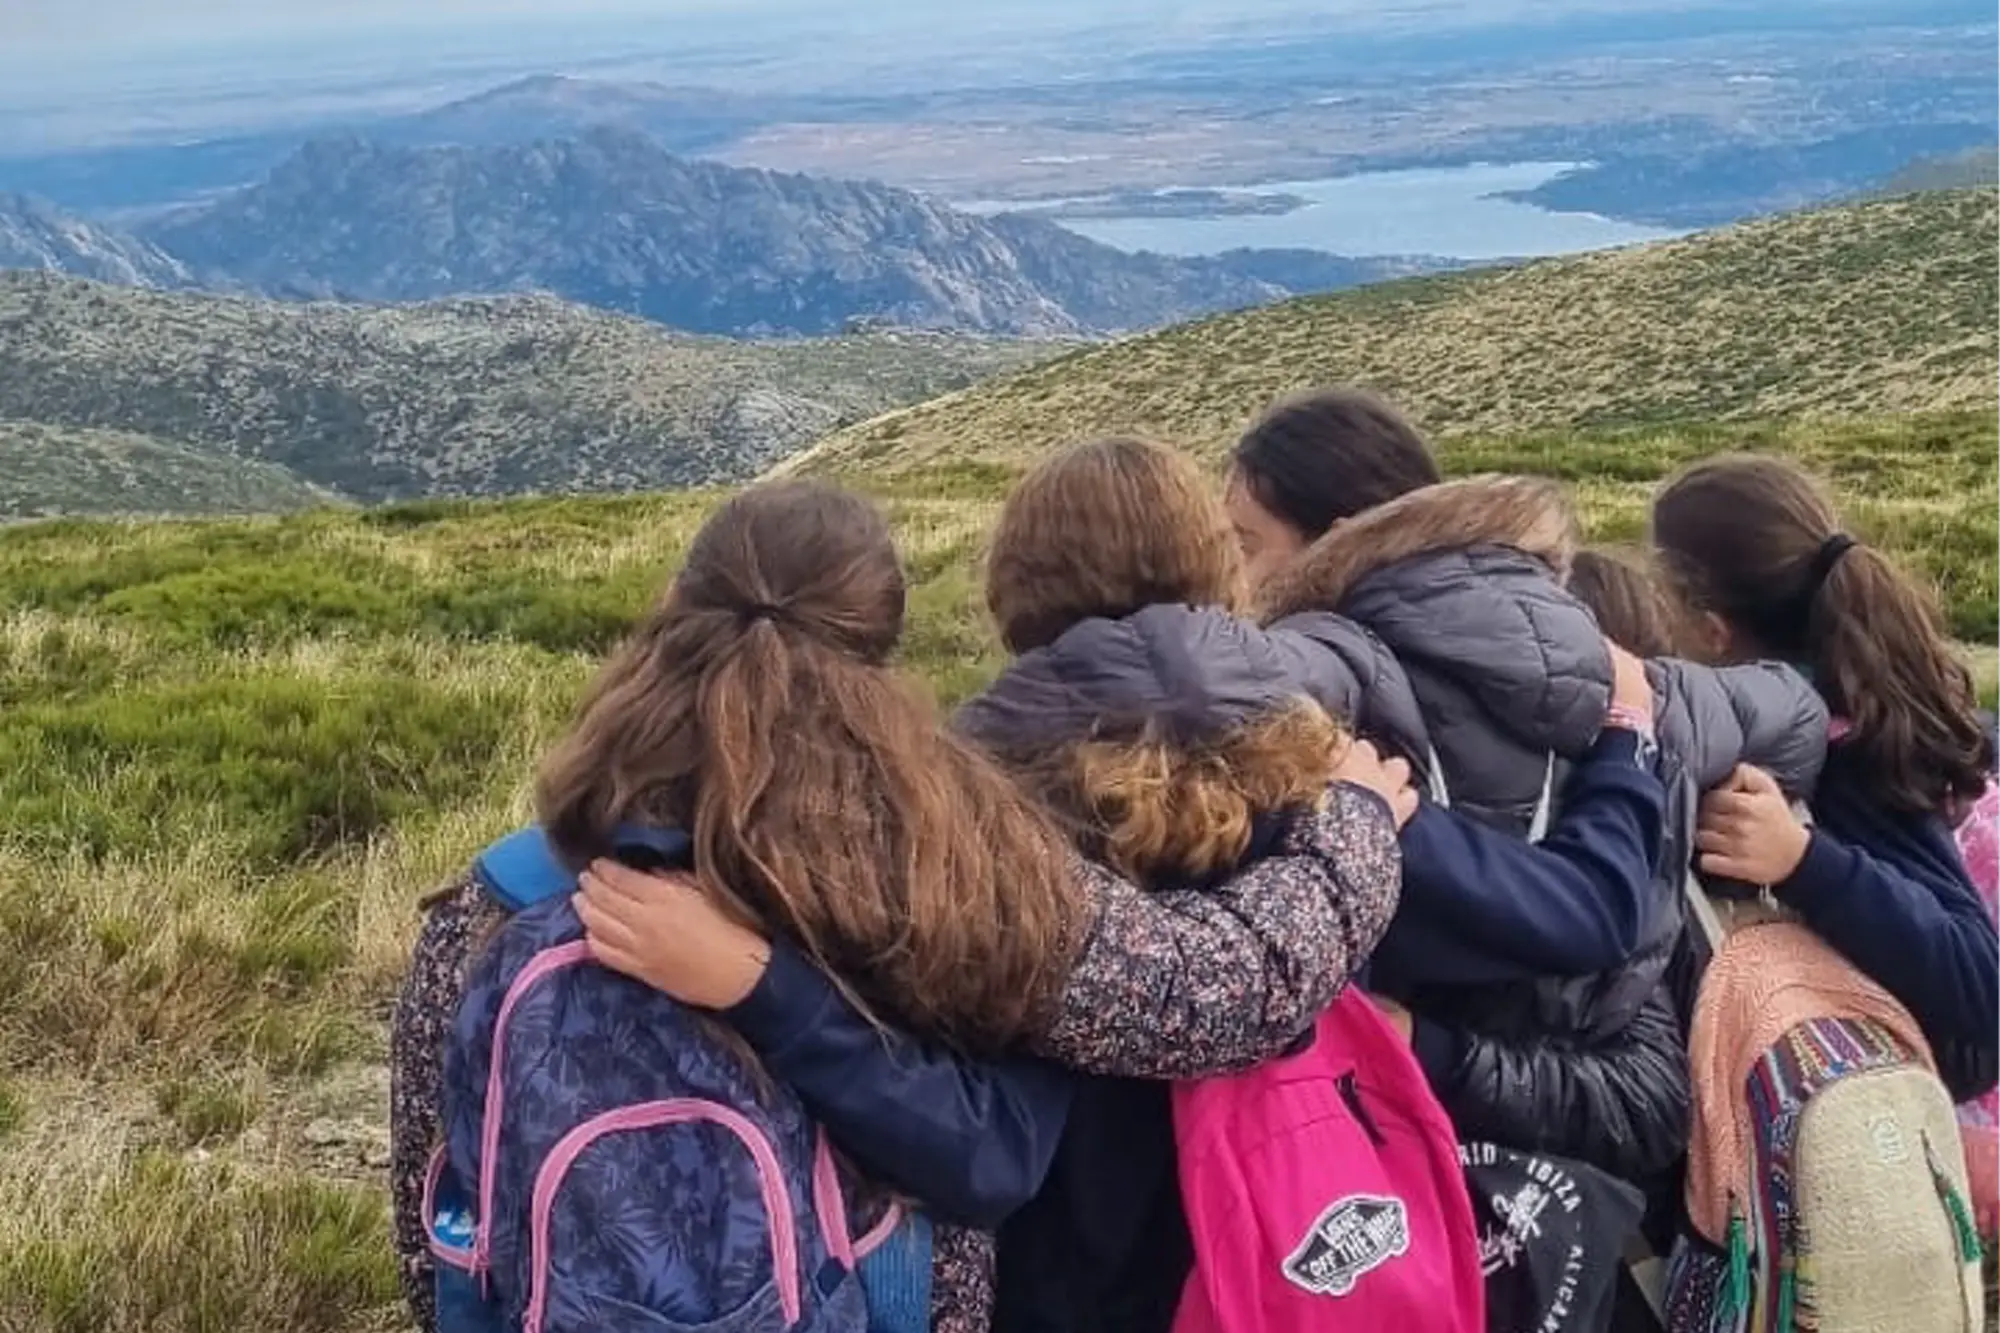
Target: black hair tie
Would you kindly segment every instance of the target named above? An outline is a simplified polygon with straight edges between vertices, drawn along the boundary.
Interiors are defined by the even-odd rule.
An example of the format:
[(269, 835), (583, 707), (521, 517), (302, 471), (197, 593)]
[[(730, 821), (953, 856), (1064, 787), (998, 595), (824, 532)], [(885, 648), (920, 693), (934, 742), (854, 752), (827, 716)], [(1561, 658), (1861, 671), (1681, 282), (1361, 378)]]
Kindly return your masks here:
[(1837, 533), (1825, 540), (1814, 555), (1802, 591), (1802, 601), (1809, 606), (1839, 563), (1858, 543), (1854, 537), (1844, 533)]
[(781, 618), (784, 613), (785, 608), (779, 604), (767, 602), (751, 602), (742, 607), (739, 612), (739, 617), (746, 625), (764, 621), (775, 621)]

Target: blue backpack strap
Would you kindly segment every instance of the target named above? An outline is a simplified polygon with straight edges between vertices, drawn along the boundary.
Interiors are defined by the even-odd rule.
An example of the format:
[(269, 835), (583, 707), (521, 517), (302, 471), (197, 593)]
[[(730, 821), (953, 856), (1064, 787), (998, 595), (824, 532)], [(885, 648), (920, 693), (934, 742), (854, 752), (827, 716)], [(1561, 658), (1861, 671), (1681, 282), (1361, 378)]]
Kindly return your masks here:
[[(575, 889), (579, 874), (564, 862), (541, 827), (533, 826), (514, 832), (488, 846), (475, 860), (474, 873), (489, 893), (510, 912), (519, 912)], [(689, 864), (692, 843), (683, 831), (629, 824), (619, 826), (613, 833), (614, 854), (622, 861), (643, 869), (678, 867)]]

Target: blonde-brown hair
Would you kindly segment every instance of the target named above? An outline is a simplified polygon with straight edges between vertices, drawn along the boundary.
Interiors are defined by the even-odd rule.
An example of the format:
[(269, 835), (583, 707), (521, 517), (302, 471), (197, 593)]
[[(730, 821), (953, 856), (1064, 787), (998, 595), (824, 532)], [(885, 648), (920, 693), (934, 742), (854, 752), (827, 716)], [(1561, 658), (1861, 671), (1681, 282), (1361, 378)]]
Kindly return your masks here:
[(1174, 744), (1149, 726), (1129, 739), (1095, 738), (1023, 761), (1017, 769), (1023, 783), (1070, 823), (1084, 853), (1142, 884), (1167, 878), (1200, 879), (1236, 865), (1249, 849), (1258, 816), (1313, 807), (1321, 801), (1347, 741), (1341, 728), (1317, 705), (1304, 699), (1196, 745)]
[(1932, 596), (1878, 551), (1847, 536), (1832, 502), (1811, 476), (1782, 459), (1746, 456), (1716, 459), (1696, 465), (1668, 484), (1653, 503), (1652, 534), (1663, 576), (1688, 609), (1719, 615), (1761, 651), (1804, 667), (1834, 713), (1852, 725), (1845, 743), (1857, 750), (1884, 803), (1907, 812), (1949, 812), (1983, 792), (1991, 759), (1991, 741), (1979, 718), (1972, 676), (1946, 637)]
[[(1159, 603), (1240, 610), (1245, 599), (1240, 551), (1214, 488), (1187, 457), (1153, 441), (1116, 437), (1072, 446), (1037, 466), (1008, 496), (993, 538), (988, 566), (988, 603), (1007, 647), (1017, 653), (1045, 646), (1086, 617), (1118, 618)], [(1001, 740), (998, 755), (1068, 825), (1080, 850), (1139, 882), (1212, 874), (1240, 860), (1250, 846), (1256, 817), (1319, 803), (1346, 742), (1339, 727), (1316, 703), (1303, 701), (1194, 742), (1172, 742), (1151, 724), (1032, 750), (1015, 750)]]
[(991, 542), (987, 567), (987, 603), (1004, 644), (1014, 654), (1045, 646), (1079, 621), (1092, 617), (1119, 618), (1152, 604), (1183, 602), (1239, 610), (1245, 598), (1240, 554), (1225, 512), (1209, 481), (1189, 459), (1163, 445), (1130, 437), (1114, 437), (1070, 447), (1041, 463), (1017, 484), (1004, 504)]
[(1062, 982), (1077, 914), (1061, 830), (994, 763), (942, 728), (932, 703), (887, 663), (903, 630), (905, 583), (884, 519), (872, 503), (824, 484), (791, 481), (754, 486), (724, 504), (699, 532), (671, 589), (588, 689), (573, 729), (546, 760), (537, 790), (541, 817), (557, 845), (576, 863), (607, 852), (612, 829), (636, 820), (688, 829), (700, 886), (733, 917), (796, 943), (888, 1019), (976, 1050), (995, 1050), (1039, 1029)]

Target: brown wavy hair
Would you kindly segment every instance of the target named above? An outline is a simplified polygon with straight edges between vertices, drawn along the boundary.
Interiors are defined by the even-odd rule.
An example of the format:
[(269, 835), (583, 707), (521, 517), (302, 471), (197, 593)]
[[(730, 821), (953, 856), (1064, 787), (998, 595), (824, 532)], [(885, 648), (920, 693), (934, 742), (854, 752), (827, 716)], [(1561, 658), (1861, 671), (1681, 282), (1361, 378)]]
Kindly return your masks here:
[[(988, 565), (988, 602), (1006, 645), (1016, 653), (1047, 645), (1086, 617), (1118, 618), (1162, 602), (1239, 611), (1246, 600), (1240, 552), (1214, 488), (1187, 457), (1155, 442), (1120, 436), (1073, 446), (1040, 464), (1009, 494), (993, 537)], [(1067, 824), (1083, 853), (1142, 883), (1167, 875), (1200, 877), (1240, 861), (1250, 843), (1255, 816), (1318, 803), (1345, 745), (1341, 730), (1316, 703), (1303, 701), (1193, 743), (1174, 743), (1151, 724), (1032, 751), (1001, 747), (1000, 759)]]
[(556, 746), (539, 775), (539, 813), (557, 846), (577, 864), (609, 850), (609, 833), (623, 821), (645, 821), (689, 830), (699, 884), (732, 917), (799, 945), (877, 1014), (973, 1050), (995, 1050), (1039, 1029), (1062, 983), (1078, 918), (1062, 831), (995, 763), (942, 728), (933, 702), (889, 663), (905, 622), (905, 580), (882, 514), (868, 501), (823, 483), (788, 481), (754, 486), (724, 504), (698, 533), (670, 590), (588, 688), (572, 731)]
[(1991, 760), (1991, 742), (1979, 719), (1973, 679), (1944, 633), (1934, 598), (1871, 546), (1856, 543), (1827, 565), (1831, 540), (1845, 536), (1836, 508), (1816, 480), (1788, 462), (1768, 457), (1729, 457), (1697, 464), (1667, 485), (1653, 503), (1652, 536), (1667, 585), (1691, 611), (1716, 613), (1762, 654), (1783, 658), (1808, 670), (1832, 712), (1852, 724), (1848, 737), (1886, 805), (1908, 812), (1949, 812), (1982, 793)]
[(1646, 569), (1636, 558), (1604, 549), (1583, 549), (1573, 556), (1567, 587), (1572, 594), (1592, 611), (1603, 634), (1631, 654), (1643, 658), (1668, 657), (1675, 652), (1672, 608)]
[(1045, 646), (1078, 622), (1091, 617), (1120, 618), (1152, 604), (1183, 602), (1239, 610), (1246, 599), (1240, 554), (1226, 513), (1208, 480), (1187, 457), (1161, 444), (1131, 437), (1113, 437), (1069, 447), (1040, 464), (1018, 483), (1004, 504), (990, 545), (987, 566), (987, 603), (1004, 645), (1014, 654)]

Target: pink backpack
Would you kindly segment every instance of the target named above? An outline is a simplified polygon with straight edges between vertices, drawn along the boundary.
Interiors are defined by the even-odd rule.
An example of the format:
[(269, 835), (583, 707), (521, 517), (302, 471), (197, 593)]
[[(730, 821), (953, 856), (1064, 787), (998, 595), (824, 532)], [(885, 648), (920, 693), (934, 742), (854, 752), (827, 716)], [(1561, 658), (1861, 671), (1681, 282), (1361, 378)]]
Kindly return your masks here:
[[(1996, 1178), (2000, 1178), (2000, 1091), (1991, 1091), (1957, 1108), (1974, 1191), (1974, 1203), (1982, 1236), (1993, 1237), (2000, 1229), (2000, 1197), (1996, 1197)], [(1957, 828), (1957, 841), (1967, 872), (2000, 923), (2000, 788), (1989, 781), (1986, 791)]]
[(1175, 1319), (1174, 1333), (1332, 1333), (1336, 1330), (1422, 1329), (1426, 1333), (1485, 1333), (1484, 1283), (1474, 1220), (1452, 1128), (1409, 1049), (1365, 995), (1349, 987), (1319, 1019), (1309, 1048), (1238, 1075), (1175, 1084), (1173, 1097), (1180, 1179), (1194, 1250), (1194, 1269)]

